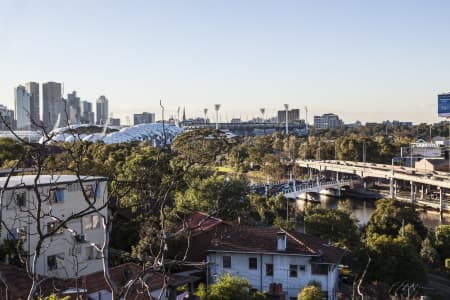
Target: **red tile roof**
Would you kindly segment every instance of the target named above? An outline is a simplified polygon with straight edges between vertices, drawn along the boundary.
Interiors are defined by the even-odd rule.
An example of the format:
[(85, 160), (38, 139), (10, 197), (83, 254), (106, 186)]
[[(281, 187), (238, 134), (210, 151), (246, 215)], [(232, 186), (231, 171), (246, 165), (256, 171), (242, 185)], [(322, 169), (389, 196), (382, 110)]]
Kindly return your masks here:
[(221, 224), (227, 223), (221, 219), (202, 212), (196, 212), (191, 215), (188, 218), (186, 222), (187, 227), (192, 230), (191, 231), (191, 236), (195, 236), (203, 233), (204, 232), (208, 231)]
[(223, 231), (227, 227), (231, 226), (229, 223), (215, 217), (202, 212), (196, 212), (191, 215), (188, 218), (183, 227), (191, 229), (190, 244), (187, 255), (187, 260), (197, 262), (205, 261), (207, 254), (207, 250), (210, 245), (211, 239), (216, 235)]
[[(0, 300), (6, 299), (6, 291), (8, 291), (8, 299), (26, 299), (30, 290), (32, 284), (32, 280), (28, 275), (25, 270), (14, 265), (0, 264)], [(56, 291), (56, 290), (64, 285), (64, 281), (60, 279), (40, 277), (41, 283), (37, 291), (43, 295), (48, 295)]]
[[(95, 293), (104, 290), (111, 291), (105, 280), (103, 271), (79, 277), (78, 280), (66, 280), (51, 278), (47, 278), (39, 287), (38, 292), (42, 295), (46, 296), (52, 293), (57, 293), (62, 292), (67, 289), (77, 287), (81, 290), (86, 290), (87, 294)], [(25, 270), (12, 265), (4, 265), (0, 264), (0, 300), (6, 299), (5, 295), (6, 289), (5, 282), (9, 293), (9, 299), (26, 299), (31, 286), (32, 282)], [(199, 278), (192, 276), (185, 276), (173, 274), (164, 276), (162, 273), (149, 273), (143, 276), (143, 277), (150, 291), (158, 290), (162, 288), (164, 283), (164, 277), (167, 285), (175, 287), (183, 284), (196, 282)], [(138, 278), (142, 272), (142, 268), (134, 263), (128, 263), (110, 268), (111, 277), (118, 287), (123, 287), (131, 280)], [(129, 296), (133, 299), (153, 299), (145, 293), (146, 289), (142, 285), (141, 281), (137, 280), (130, 289)]]
[(208, 251), (213, 252), (218, 251), (248, 253), (278, 253), (295, 254), (305, 256), (311, 256), (318, 257), (315, 259), (327, 263), (338, 263), (341, 259), (345, 252), (343, 249), (330, 245), (326, 242), (316, 237), (306, 234), (299, 233), (291, 231), (284, 231), (287, 235), (286, 250), (281, 252), (277, 250), (277, 235), (281, 229), (270, 227), (257, 227), (235, 226), (219, 234), (212, 240)]

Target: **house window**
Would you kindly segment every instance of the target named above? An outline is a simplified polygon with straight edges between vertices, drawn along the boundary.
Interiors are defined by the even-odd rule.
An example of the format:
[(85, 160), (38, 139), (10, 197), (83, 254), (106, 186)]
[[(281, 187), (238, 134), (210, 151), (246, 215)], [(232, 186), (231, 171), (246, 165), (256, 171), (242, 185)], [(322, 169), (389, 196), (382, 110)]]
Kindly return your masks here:
[(77, 192), (81, 190), (80, 183), (72, 183), (71, 185), (70, 183), (67, 187), (68, 192)]
[(63, 203), (64, 201), (64, 188), (57, 188), (53, 190), (52, 189), (50, 197), (50, 201), (54, 203)]
[(57, 231), (53, 231), (60, 225), (61, 221), (54, 221), (47, 224), (47, 233), (52, 233), (59, 234), (63, 233), (64, 229), (63, 226), (59, 227)]
[(64, 265), (64, 253), (59, 253), (61, 254), (51, 255), (47, 257), (47, 262), (48, 270), (54, 270), (62, 268)]
[(84, 187), (87, 197), (92, 198), (94, 197), (95, 183), (94, 185), (90, 184), (91, 185), (84, 186)]
[(89, 246), (85, 248), (85, 255), (86, 253), (85, 259), (87, 260), (100, 259), (101, 257), (101, 253), (93, 246)]
[(223, 256), (223, 268), (231, 268), (231, 256)]
[(305, 272), (306, 270), (306, 266), (304, 265), (299, 265), (299, 269), (301, 272)]
[(327, 275), (328, 273), (328, 265), (326, 264), (311, 264), (311, 273), (315, 275)]
[(83, 217), (83, 225), (85, 230), (91, 230), (99, 227), (100, 225), (100, 219), (99, 215), (95, 214), (91, 214)]
[(26, 228), (22, 227), (23, 228), (11, 228), (7, 233), (7, 239), (12, 240), (17, 240), (21, 239), (22, 240), (26, 239)]
[(256, 270), (257, 268), (257, 258), (255, 257), (250, 257), (249, 260), (249, 269), (252, 270)]
[(95, 191), (95, 195), (96, 199), (100, 199), (102, 194), (101, 187), (100, 189), (100, 184), (96, 184)]
[(266, 276), (273, 276), (273, 264), (266, 264)]
[(102, 194), (102, 193), (101, 189), (100, 184), (96, 183), (98, 184), (92, 184), (85, 186), (85, 190), (88, 197), (91, 198), (100, 199)]
[(290, 277), (295, 278), (298, 276), (297, 267), (297, 265), (290, 265), (289, 270)]
[(16, 204), (18, 207), (22, 207), (26, 205), (26, 194), (25, 192), (21, 192), (16, 194), (15, 195), (15, 200)]

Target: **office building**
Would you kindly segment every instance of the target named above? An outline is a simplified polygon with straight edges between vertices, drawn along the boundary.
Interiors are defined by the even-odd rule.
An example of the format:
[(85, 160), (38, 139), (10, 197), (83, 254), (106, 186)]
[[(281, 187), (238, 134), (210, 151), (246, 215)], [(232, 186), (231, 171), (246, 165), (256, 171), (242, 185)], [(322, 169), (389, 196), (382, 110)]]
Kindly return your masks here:
[(82, 101), (80, 105), (80, 123), (83, 124), (94, 124), (95, 120), (95, 115), (93, 111), (92, 104), (91, 102), (86, 101)]
[(36, 129), (36, 124), (40, 124), (40, 95), (39, 84), (35, 82), (29, 82), (25, 84), (26, 91), (30, 94), (30, 117), (32, 121), (31, 127)]
[(60, 127), (65, 126), (67, 122), (62, 122), (63, 117), (64, 119), (66, 105), (62, 98), (61, 83), (53, 82), (47, 82), (42, 85), (43, 97), (43, 121), (44, 125), (47, 130), (51, 130), (54, 126)]
[(31, 109), (30, 106), (31, 99), (31, 95), (27, 92), (25, 86), (20, 85), (14, 89), (14, 99), (15, 111), (16, 129), (21, 130), (31, 130), (31, 125), (30, 113)]
[(120, 123), (120, 118), (109, 118), (109, 124), (107, 125), (112, 126), (120, 126), (121, 122)]
[(99, 97), (96, 102), (96, 124), (99, 125), (105, 124), (107, 122), (109, 114), (108, 105), (108, 99), (103, 95)]
[(1, 104), (0, 105), (0, 114), (2, 117), (2, 119), (0, 119), (0, 130), (8, 130), (8, 125), (10, 129), (16, 129), (15, 125), (14, 112), (13, 110), (10, 110), (5, 106)]
[(69, 107), (69, 120), (71, 124), (78, 124), (80, 123), (81, 109), (80, 103), (80, 99), (81, 98), (77, 97), (76, 91), (72, 91), (74, 92), (67, 94), (67, 99)]
[(135, 125), (141, 124), (154, 123), (155, 121), (155, 115), (154, 113), (144, 112), (140, 114), (134, 114), (133, 117), (134, 122), (132, 123)]
[(343, 126), (343, 122), (336, 114), (328, 113), (321, 116), (314, 116), (314, 127), (317, 131), (318, 130), (337, 129), (342, 127)]
[[(299, 121), (300, 119), (300, 109), (292, 109), (288, 111), (288, 122)], [(286, 122), (286, 110), (279, 110), (277, 114), (277, 119), (278, 123), (282, 123)]]

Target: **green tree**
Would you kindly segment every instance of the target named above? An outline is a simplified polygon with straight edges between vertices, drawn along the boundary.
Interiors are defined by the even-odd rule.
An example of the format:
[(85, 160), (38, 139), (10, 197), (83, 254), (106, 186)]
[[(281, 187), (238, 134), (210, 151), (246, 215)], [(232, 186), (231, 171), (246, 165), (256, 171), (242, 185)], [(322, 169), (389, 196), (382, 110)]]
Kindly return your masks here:
[(225, 154), (229, 148), (229, 144), (225, 134), (219, 131), (210, 129), (202, 129), (196, 130), (188, 131), (176, 137), (171, 147), (172, 150), (177, 157), (177, 159), (184, 161), (188, 165), (198, 164), (203, 165), (214, 163), (218, 159), (219, 155)]
[(375, 212), (371, 216), (367, 226), (366, 237), (375, 234), (381, 235), (385, 234), (391, 237), (396, 237), (403, 225), (411, 224), (416, 232), (423, 240), (427, 235), (427, 230), (420, 219), (418, 212), (412, 207), (410, 207), (399, 201), (392, 199), (381, 199), (377, 201)]
[(307, 285), (309, 286), (305, 286), (298, 295), (298, 300), (322, 300), (322, 292), (321, 288), (315, 285)]
[(249, 146), (248, 151), (249, 156), (248, 159), (252, 162), (260, 164), (263, 164), (264, 159), (263, 159), (265, 155), (272, 153), (273, 153), (272, 144), (272, 140), (270, 136), (261, 136), (263, 137), (258, 137), (254, 139), (252, 144)]
[(203, 289), (198, 291), (196, 295), (200, 296), (202, 300), (261, 300), (266, 298), (260, 293), (256, 293), (249, 291), (252, 287), (249, 282), (245, 279), (240, 277), (229, 274), (225, 274), (218, 278), (216, 283), (212, 284), (209, 289), (206, 293)]
[(438, 253), (436, 249), (433, 246), (429, 238), (427, 238), (422, 241), (420, 255), (423, 261), (429, 265), (434, 266), (435, 266), (440, 262), (440, 258)]
[(6, 166), (4, 165), (8, 163), (8, 161), (16, 160), (20, 159), (23, 154), (24, 150), (24, 147), (20, 144), (14, 140), (10, 138), (0, 138), (0, 166)]
[(399, 236), (403, 236), (414, 248), (417, 252), (419, 252), (421, 248), (422, 242), (422, 238), (416, 231), (413, 225), (409, 224), (407, 224), (402, 228), (400, 229), (398, 234)]
[(205, 179), (199, 178), (192, 180), (189, 187), (186, 191), (177, 193), (176, 198), (176, 206), (178, 211), (188, 214), (195, 211), (202, 211), (211, 214), (216, 215), (221, 218), (234, 221), (239, 217), (244, 217), (248, 215), (249, 211), (249, 202), (247, 198), (248, 186), (246, 182), (242, 180), (222, 176), (214, 175)]
[(308, 208), (305, 212), (305, 216), (304, 220), (307, 233), (318, 236), (322, 239), (343, 247), (349, 250), (355, 250), (359, 245), (359, 235), (355, 220), (350, 217), (347, 213), (341, 210), (337, 210), (322, 208)]
[(450, 225), (440, 225), (436, 227), (435, 235), (436, 239), (435, 245), (436, 243), (436, 248), (440, 256), (443, 260), (450, 258)]
[(367, 239), (367, 245), (372, 262), (369, 267), (368, 276), (371, 280), (375, 280), (390, 284), (399, 281), (408, 281), (420, 283), (423, 283), (427, 281), (426, 271), (425, 266), (416, 249), (404, 238), (399, 237), (395, 238), (385, 235), (380, 235), (374, 234)]

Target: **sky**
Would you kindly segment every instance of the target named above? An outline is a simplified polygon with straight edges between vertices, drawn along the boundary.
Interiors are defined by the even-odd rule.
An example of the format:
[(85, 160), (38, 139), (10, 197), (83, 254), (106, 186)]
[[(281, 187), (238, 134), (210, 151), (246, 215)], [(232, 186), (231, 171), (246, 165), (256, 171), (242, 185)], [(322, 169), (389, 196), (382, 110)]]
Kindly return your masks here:
[(266, 116), (272, 116), (286, 104), (293, 108), (299, 108), (304, 119), (304, 106), (308, 107), (308, 122), (315, 115), (332, 112), (338, 114), (345, 122), (395, 120), (419, 122), (437, 122), (437, 93), (450, 91), (450, 1), (360, 1), (339, 0), (289, 1), (240, 0), (210, 1), (182, 0), (178, 1), (46, 0), (0, 0), (0, 103), (14, 108), (13, 87), (29, 81), (45, 82), (50, 81), (64, 82), (65, 93), (76, 90), (82, 100), (94, 101), (102, 94), (108, 98), (113, 116), (123, 118), (144, 111), (155, 112), (160, 117), (159, 99), (163, 102), (169, 114), (175, 114), (178, 107), (185, 108), (188, 117), (202, 116), (203, 108), (209, 108), (209, 117), (213, 118), (214, 104), (221, 103), (220, 120), (225, 121), (235, 117), (246, 120), (260, 115), (259, 108), (266, 108)]

